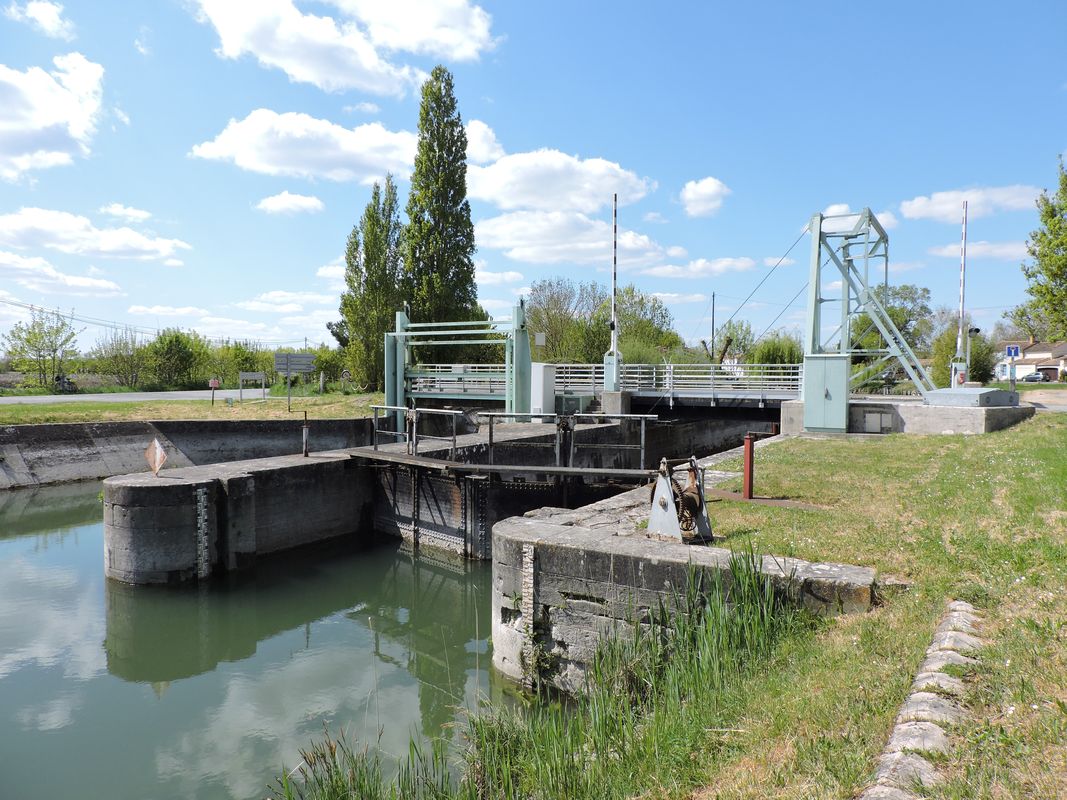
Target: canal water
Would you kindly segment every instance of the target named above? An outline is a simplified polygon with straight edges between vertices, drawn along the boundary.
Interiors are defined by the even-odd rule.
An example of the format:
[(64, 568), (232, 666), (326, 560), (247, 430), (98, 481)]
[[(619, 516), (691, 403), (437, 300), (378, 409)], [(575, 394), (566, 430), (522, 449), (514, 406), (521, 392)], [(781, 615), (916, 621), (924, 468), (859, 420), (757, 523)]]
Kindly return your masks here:
[(0, 797), (10, 800), (69, 797), (162, 800), (169, 798), (260, 799), (282, 767), (298, 765), (298, 751), (323, 734), (323, 726), (382, 751), (388, 769), (407, 752), (410, 735), (456, 735), (450, 726), (489, 692), (490, 571), (487, 564), (415, 557), (389, 545), (362, 552), (335, 551), (289, 556), (258, 565), (254, 575), (204, 588), (132, 587), (104, 579), (100, 483), (0, 493)]

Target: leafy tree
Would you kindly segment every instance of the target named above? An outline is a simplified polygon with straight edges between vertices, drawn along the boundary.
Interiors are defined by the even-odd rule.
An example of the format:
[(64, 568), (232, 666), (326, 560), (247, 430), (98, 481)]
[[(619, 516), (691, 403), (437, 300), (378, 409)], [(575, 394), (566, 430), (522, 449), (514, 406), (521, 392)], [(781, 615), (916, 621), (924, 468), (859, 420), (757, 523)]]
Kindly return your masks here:
[[(931, 378), (937, 386), (948, 387), (950, 380), (950, 363), (955, 356), (958, 329), (955, 323), (943, 328), (933, 341)], [(971, 337), (971, 358), (969, 380), (985, 383), (992, 380), (998, 355), (994, 342), (990, 337), (981, 334)], [(971, 319), (965, 316), (965, 329), (971, 327)]]
[(761, 339), (750, 348), (745, 356), (745, 362), (755, 364), (799, 364), (803, 362), (803, 345), (797, 336), (784, 332), (778, 331), (767, 337)]
[(466, 182), (466, 159), (467, 137), (458, 109), (451, 73), (441, 65), (435, 67), (422, 89), (418, 128), (418, 142), (407, 208), (408, 223), (404, 238), (403, 294), (409, 301), (413, 322), (441, 322), (469, 319), (477, 310), (473, 257), (476, 247)]
[(137, 389), (142, 384), (148, 369), (148, 355), (146, 346), (142, 338), (131, 327), (120, 330), (109, 330), (89, 355), (94, 359), (96, 371), (104, 375), (110, 376), (121, 386)]
[(1067, 174), (1061, 157), (1058, 167), (1058, 189), (1053, 193), (1044, 190), (1037, 200), (1037, 205), (1041, 227), (1031, 233), (1027, 249), (1032, 262), (1022, 264), (1023, 272), (1029, 282), (1028, 291), (1033, 299), (1033, 307), (1049, 325), (1049, 338), (1067, 338)]
[(185, 387), (195, 385), (210, 356), (210, 350), (206, 342), (194, 333), (188, 333), (178, 329), (165, 329), (147, 346), (148, 360), (152, 374), (159, 385), (167, 387)]
[(347, 349), (350, 341), (350, 335), (347, 323), (344, 318), (335, 322), (327, 322), (326, 326), (328, 330), (337, 342), (339, 347), (343, 349)]
[[(631, 284), (619, 289), (616, 303), (618, 320), (620, 328), (619, 336), (620, 348), (624, 350), (624, 360), (631, 360), (626, 358), (625, 349), (637, 343), (649, 345), (659, 351), (661, 355), (682, 346), (682, 339), (673, 329), (673, 316), (661, 299), (641, 291)], [(610, 321), (610, 297), (601, 308), (606, 320)]]
[[(874, 288), (873, 293), (909, 345), (917, 352), (928, 352), (934, 324), (933, 312), (930, 306), (930, 289), (909, 284), (897, 286), (880, 285)], [(866, 349), (875, 349), (884, 345), (880, 334), (867, 313), (857, 315), (851, 326), (854, 346)]]
[(529, 292), (526, 312), (528, 327), (531, 333), (545, 333), (546, 346), (533, 348), (536, 360), (557, 363), (591, 363), (600, 359), (608, 346), (606, 337), (604, 347), (597, 352), (597, 341), (590, 328), (590, 321), (609, 297), (603, 286), (595, 282), (579, 283), (563, 276), (533, 282)]
[(401, 225), (399, 220), (396, 188), (391, 175), (386, 175), (384, 190), (377, 182), (373, 186), (371, 198), (360, 221), (350, 233), (345, 252), (345, 271), (346, 291), (342, 294), (340, 308), (342, 319), (337, 331), (331, 330), (339, 341), (342, 327), (347, 340), (346, 351), (354, 369), (357, 382), (381, 390), (384, 385), (384, 335), (393, 328), (400, 297), (398, 286), (401, 272)]
[(1051, 334), (1051, 326), (1048, 318), (1035, 300), (1031, 299), (1027, 302), (1014, 307), (1004, 314), (1004, 318), (1016, 329), (1018, 335), (1010, 338), (1027, 338), (1036, 342), (1053, 338)]
[(6, 348), (13, 367), (18, 371), (29, 374), (34, 385), (54, 390), (56, 386), (56, 378), (64, 374), (66, 363), (77, 355), (74, 344), (79, 332), (74, 329), (72, 322), (58, 312), (32, 309), (30, 321), (17, 323), (4, 338)]
[(717, 362), (725, 349), (725, 360), (742, 360), (754, 343), (755, 337), (749, 322), (742, 320), (729, 320), (717, 329), (715, 340), (715, 351), (712, 358)]

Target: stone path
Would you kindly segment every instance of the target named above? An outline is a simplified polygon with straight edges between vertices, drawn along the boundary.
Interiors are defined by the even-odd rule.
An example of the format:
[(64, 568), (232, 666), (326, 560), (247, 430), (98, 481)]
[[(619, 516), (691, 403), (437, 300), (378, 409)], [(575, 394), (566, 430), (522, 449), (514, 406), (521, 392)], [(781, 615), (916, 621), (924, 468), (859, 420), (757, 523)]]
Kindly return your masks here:
[(914, 790), (939, 783), (943, 779), (926, 755), (947, 753), (951, 746), (946, 729), (959, 723), (966, 717), (966, 711), (960, 702), (964, 689), (962, 681), (944, 672), (946, 666), (975, 664), (975, 659), (970, 656), (983, 646), (984, 642), (976, 636), (982, 620), (970, 604), (959, 601), (949, 603), (911, 688), (911, 693), (902, 705), (888, 743), (879, 761), (874, 783), (859, 796), (858, 800), (919, 800)]

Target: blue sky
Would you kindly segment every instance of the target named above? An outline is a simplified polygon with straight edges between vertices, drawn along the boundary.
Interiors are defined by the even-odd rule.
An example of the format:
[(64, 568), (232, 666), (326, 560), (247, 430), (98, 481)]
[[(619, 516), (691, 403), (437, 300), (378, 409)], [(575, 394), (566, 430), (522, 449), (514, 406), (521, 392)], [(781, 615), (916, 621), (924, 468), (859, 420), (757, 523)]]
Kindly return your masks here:
[[(0, 298), (149, 329), (179, 326), (213, 337), (254, 338), (269, 344), (330, 341), (323, 323), (337, 317), (341, 250), (377, 179), (392, 170), (405, 197), (414, 152), (420, 79), (438, 62), (453, 70), (461, 114), (469, 127), (469, 186), (476, 229), (480, 301), (501, 316), (532, 281), (551, 276), (610, 282), (611, 194), (619, 193), (620, 280), (664, 297), (684, 338), (693, 341), (708, 334), (711, 292), (718, 295), (718, 320), (727, 318), (795, 239), (813, 211), (870, 206), (889, 228), (893, 282), (927, 286), (936, 305), (957, 303), (960, 200), (970, 200), (968, 302), (985, 328), (1026, 295), (1019, 267), (1027, 236), (1037, 225), (1034, 196), (1055, 181), (1057, 157), (1067, 150), (1067, 3), (988, 3), (501, 3), (469, 0), (160, 0), (156, 2), (0, 0)], [(756, 329), (802, 326), (804, 297), (785, 307), (807, 280), (807, 238), (739, 314)], [(5, 301), (0, 304), (0, 333), (27, 312)], [(103, 329), (83, 323), (82, 346), (89, 347)]]

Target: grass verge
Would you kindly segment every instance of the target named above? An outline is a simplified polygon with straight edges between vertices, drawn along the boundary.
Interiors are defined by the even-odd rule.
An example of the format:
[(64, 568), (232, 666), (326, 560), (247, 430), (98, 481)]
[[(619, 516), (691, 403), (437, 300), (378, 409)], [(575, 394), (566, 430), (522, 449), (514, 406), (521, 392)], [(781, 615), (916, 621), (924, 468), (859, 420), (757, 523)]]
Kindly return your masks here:
[(266, 402), (235, 402), (229, 407), (223, 399), (216, 399), (214, 406), (208, 400), (157, 400), (137, 402), (70, 402), (0, 405), (0, 424), (33, 424), (75, 422), (178, 420), (239, 420), (294, 419), (306, 410), (310, 418), (345, 418), (371, 416), (370, 405), (384, 403), (383, 394), (373, 394), (294, 397), (292, 403), (292, 413), (288, 412), (285, 397), (271, 398)]

